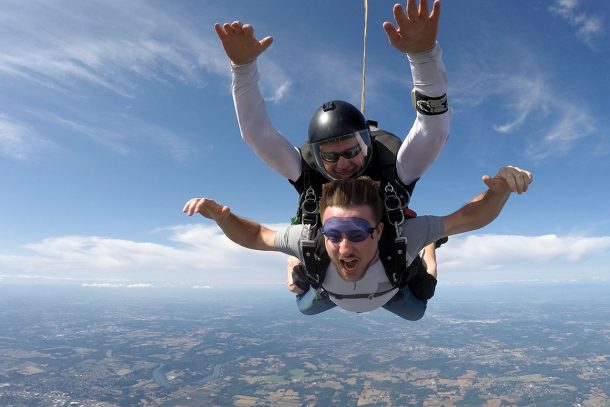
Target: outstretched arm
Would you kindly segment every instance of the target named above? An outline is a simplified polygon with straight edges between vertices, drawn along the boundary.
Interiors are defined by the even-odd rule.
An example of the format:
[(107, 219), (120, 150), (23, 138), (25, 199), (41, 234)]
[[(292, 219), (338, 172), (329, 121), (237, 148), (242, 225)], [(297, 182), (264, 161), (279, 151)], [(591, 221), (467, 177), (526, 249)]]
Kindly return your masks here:
[(482, 180), (489, 188), (486, 192), (476, 197), (463, 207), (452, 214), (442, 218), (444, 229), (447, 236), (466, 232), (478, 229), (489, 224), (498, 216), (512, 192), (520, 194), (527, 191), (529, 185), (532, 181), (532, 175), (530, 172), (514, 166), (508, 166), (500, 169), (495, 177), (491, 178), (487, 175), (483, 176)]
[(267, 112), (264, 100), (258, 87), (259, 75), (255, 61), (272, 43), (272, 37), (268, 36), (258, 41), (254, 35), (254, 28), (250, 25), (236, 21), (232, 23), (215, 24), (215, 30), (230, 61), (233, 76), (232, 91), (235, 109), (242, 138), (266, 164), (275, 170), (280, 175), (293, 181), (297, 180), (301, 173), (301, 160), (299, 152), (272, 124)]
[(238, 216), (231, 213), (230, 208), (219, 204), (213, 200), (205, 198), (192, 198), (183, 206), (183, 212), (190, 216), (197, 212), (207, 218), (214, 220), (230, 240), (244, 247), (251, 249), (267, 251), (275, 251), (274, 239), (277, 231), (269, 229), (258, 223)]
[[(410, 64), (414, 91), (429, 98), (440, 98), (446, 95), (448, 85), (446, 72), (442, 60), (442, 50), (436, 41), (440, 16), (441, 5), (440, 0), (434, 1), (431, 11), (427, 0), (420, 0), (418, 5), (416, 0), (408, 0), (405, 9), (399, 4), (394, 4), (393, 13), (396, 25), (389, 22), (384, 22), (383, 26), (389, 41), (399, 52), (406, 53)], [(451, 111), (446, 109), (445, 113), (423, 114), (418, 109), (415, 122), (405, 137), (397, 156), (397, 174), (400, 180), (406, 185), (421, 177), (437, 158), (448, 140)]]

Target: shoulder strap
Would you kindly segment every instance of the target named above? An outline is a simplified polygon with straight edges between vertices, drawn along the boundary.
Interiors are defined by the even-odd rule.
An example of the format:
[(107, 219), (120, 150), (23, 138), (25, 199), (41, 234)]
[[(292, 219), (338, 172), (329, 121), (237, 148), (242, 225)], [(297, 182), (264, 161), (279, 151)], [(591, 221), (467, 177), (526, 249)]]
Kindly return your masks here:
[(373, 141), (374, 154), (370, 167), (372, 178), (382, 181), (384, 185), (389, 181), (406, 208), (409, 204), (411, 195), (416, 184), (417, 180), (406, 186), (400, 181), (396, 172), (396, 164), (398, 152), (402, 144), (402, 140), (394, 134), (382, 129), (371, 127), (371, 134)]
[(301, 160), (301, 176), (295, 181), (288, 180), (299, 193), (299, 198), (297, 210), (295, 215), (292, 219), (292, 224), (300, 224), (302, 221), (303, 212), (302, 208), (311, 197), (312, 190), (315, 195), (317, 201), (321, 195), (322, 185), (328, 181), (316, 170), (315, 163), (309, 147), (308, 143), (304, 143), (300, 148)]
[(326, 273), (330, 260), (325, 248), (323, 235), (322, 235), (318, 226), (315, 231), (309, 230), (314, 234), (313, 238), (306, 238), (303, 236), (301, 240), (301, 245), (305, 266), (305, 276), (310, 285), (316, 289), (321, 287), (326, 275)]
[(377, 179), (381, 181), (380, 192), (385, 204), (384, 228), (379, 245), (380, 258), (389, 281), (395, 286), (403, 288), (418, 270), (417, 266), (421, 261), (418, 256), (410, 266), (406, 266), (407, 240), (400, 233), (405, 217), (412, 217), (416, 214), (407, 207), (417, 180), (408, 185), (404, 185), (399, 179), (396, 172), (396, 165), (397, 155), (402, 143), (400, 138), (388, 131), (378, 128), (376, 122), (369, 122), (373, 139), (374, 151), (373, 169)]
[(322, 185), (327, 181), (316, 169), (315, 162), (307, 142), (300, 147), (302, 171), (301, 175), (297, 181), (291, 183), (299, 193), (299, 201), (296, 214), (292, 220), (292, 224), (303, 224), (304, 228), (300, 243), (305, 269), (305, 277), (313, 288), (320, 288), (324, 280), (330, 259), (325, 249), (324, 240), (319, 227), (320, 221), (318, 206), (319, 199), (321, 195)]

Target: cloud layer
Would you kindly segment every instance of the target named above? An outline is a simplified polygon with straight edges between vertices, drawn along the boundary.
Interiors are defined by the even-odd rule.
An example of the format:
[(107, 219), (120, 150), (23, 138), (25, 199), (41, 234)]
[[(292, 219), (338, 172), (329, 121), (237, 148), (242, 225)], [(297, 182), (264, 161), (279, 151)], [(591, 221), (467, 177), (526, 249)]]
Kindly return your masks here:
[[(285, 256), (278, 253), (258, 252), (242, 248), (227, 239), (217, 227), (209, 225), (180, 225), (156, 233), (168, 233), (164, 243), (141, 242), (92, 236), (65, 236), (50, 238), (23, 246), (26, 253), (19, 255), (0, 254), (0, 268), (6, 281), (39, 281), (76, 282), (88, 284), (117, 284), (125, 286), (141, 284), (145, 286), (173, 285), (178, 286), (212, 286), (238, 284), (282, 284), (285, 280)], [(525, 269), (541, 278), (546, 278), (545, 272), (560, 272), (553, 275), (558, 278), (567, 264), (571, 270), (586, 259), (607, 257), (610, 250), (610, 237), (556, 236), (471, 235), (466, 237), (454, 237), (438, 251), (441, 279), (460, 280), (460, 274), (465, 272), (478, 274), (483, 277), (489, 271), (509, 271), (514, 268)], [(610, 277), (603, 273), (587, 275), (583, 273), (580, 278)], [(563, 277), (575, 278), (571, 273)], [(275, 228), (282, 225), (268, 225)]]

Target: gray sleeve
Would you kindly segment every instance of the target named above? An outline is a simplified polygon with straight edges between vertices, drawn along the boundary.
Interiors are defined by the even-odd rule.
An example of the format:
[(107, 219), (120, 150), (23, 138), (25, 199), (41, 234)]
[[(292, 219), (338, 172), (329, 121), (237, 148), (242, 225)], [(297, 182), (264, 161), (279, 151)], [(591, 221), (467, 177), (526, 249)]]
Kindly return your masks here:
[(416, 256), (425, 246), (445, 236), (444, 230), (441, 217), (433, 216), (420, 216), (411, 219), (407, 219), (403, 225), (402, 236), (407, 237), (407, 249), (408, 255), (412, 258)]
[(303, 225), (291, 225), (284, 229), (277, 232), (274, 241), (275, 248), (280, 252), (297, 257), (302, 260), (302, 256), (300, 248), (300, 240), (303, 228)]

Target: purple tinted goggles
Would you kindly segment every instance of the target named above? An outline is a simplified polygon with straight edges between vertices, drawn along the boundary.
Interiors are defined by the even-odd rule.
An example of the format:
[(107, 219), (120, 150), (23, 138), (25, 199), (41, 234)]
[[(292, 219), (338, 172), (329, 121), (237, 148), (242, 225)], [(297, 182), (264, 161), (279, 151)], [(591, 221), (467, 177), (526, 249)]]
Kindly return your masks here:
[(370, 235), (372, 238), (372, 233), (376, 229), (365, 220), (357, 217), (331, 217), (324, 222), (322, 229), (322, 233), (334, 244), (340, 243), (344, 235), (350, 242), (360, 242), (366, 239)]

